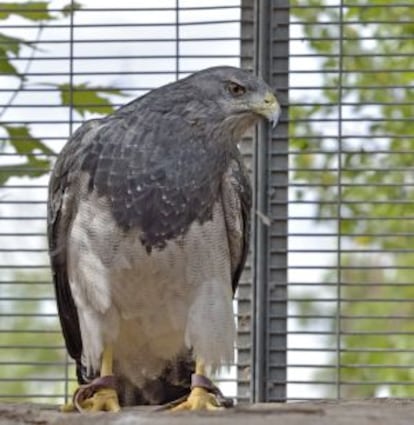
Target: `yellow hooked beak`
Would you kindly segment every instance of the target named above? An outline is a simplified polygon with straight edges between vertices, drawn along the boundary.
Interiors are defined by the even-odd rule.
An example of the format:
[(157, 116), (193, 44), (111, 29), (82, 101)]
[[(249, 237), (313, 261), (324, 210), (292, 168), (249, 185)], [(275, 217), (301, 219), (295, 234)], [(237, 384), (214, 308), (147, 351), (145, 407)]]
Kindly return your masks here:
[(281, 108), (279, 103), (276, 97), (273, 93), (269, 91), (265, 95), (261, 100), (253, 106), (253, 110), (260, 115), (264, 116), (266, 118), (271, 122), (273, 127), (277, 125), (281, 112)]

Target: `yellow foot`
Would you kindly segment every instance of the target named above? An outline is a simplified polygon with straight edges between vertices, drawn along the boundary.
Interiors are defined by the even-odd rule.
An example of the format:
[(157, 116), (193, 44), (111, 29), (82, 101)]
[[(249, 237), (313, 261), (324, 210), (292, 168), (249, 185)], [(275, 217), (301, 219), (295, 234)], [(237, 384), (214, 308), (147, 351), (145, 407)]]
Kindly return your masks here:
[(61, 409), (62, 412), (78, 411), (81, 412), (97, 412), (101, 411), (118, 412), (120, 409), (118, 398), (115, 388), (116, 388), (116, 378), (112, 375), (103, 375), (105, 376), (98, 377), (89, 383), (82, 385), (80, 385), (74, 394), (72, 403), (64, 405)]
[(79, 404), (82, 410), (89, 412), (97, 412), (101, 411), (116, 412), (120, 411), (120, 408), (117, 394), (114, 389), (99, 389), (92, 397), (82, 401)]
[(196, 387), (192, 389), (190, 394), (186, 400), (180, 404), (172, 408), (171, 411), (198, 410), (223, 410), (215, 396), (209, 392), (205, 389), (200, 387)]
[(60, 407), (60, 411), (65, 413), (68, 412), (80, 411), (91, 412), (97, 412), (101, 411), (116, 412), (120, 411), (119, 403), (116, 391), (112, 389), (108, 388), (109, 389), (105, 388), (98, 390), (90, 397), (76, 403), (76, 405), (72, 402), (66, 404)]

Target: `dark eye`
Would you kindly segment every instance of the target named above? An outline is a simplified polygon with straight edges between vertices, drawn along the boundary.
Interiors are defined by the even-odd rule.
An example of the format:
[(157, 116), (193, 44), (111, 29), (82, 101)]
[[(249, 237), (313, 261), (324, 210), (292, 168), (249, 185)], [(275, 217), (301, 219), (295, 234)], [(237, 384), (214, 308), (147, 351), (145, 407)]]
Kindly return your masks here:
[(232, 95), (236, 97), (245, 94), (246, 90), (245, 87), (241, 86), (241, 85), (234, 82), (230, 82), (228, 86), (228, 90), (230, 93)]

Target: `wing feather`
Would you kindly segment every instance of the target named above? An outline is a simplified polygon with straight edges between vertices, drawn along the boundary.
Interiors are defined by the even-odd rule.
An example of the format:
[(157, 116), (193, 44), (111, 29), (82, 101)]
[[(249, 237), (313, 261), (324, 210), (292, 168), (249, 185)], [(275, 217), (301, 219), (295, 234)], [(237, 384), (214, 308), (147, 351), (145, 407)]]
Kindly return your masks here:
[(230, 252), (233, 294), (235, 293), (245, 264), (249, 249), (250, 236), (251, 206), (251, 187), (248, 173), (239, 154), (239, 152), (230, 163), (229, 167), (223, 178), (222, 189), (222, 199), (227, 230)]
[(81, 368), (82, 342), (77, 309), (73, 299), (68, 279), (66, 244), (69, 230), (75, 216), (77, 207), (77, 191), (75, 186), (80, 170), (79, 158), (81, 157), (80, 153), (84, 146), (91, 142), (93, 130), (98, 124), (98, 119), (86, 123), (77, 131), (65, 146), (57, 161), (51, 174), (49, 186), (47, 231), (48, 235), (49, 251), (51, 266), (59, 317), (66, 346), (70, 356), (77, 362), (78, 381), (83, 382)]

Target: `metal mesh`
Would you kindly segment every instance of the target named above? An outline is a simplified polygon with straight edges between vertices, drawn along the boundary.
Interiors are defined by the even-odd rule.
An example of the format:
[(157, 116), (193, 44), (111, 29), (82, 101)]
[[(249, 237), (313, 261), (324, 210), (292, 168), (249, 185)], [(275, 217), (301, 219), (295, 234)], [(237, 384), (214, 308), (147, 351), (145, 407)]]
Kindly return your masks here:
[(414, 52), (412, 33), (414, 6), (409, 2), (352, 2), (348, 1), (310, 2), (294, 1), (290, 8), (290, 89), (289, 152), (290, 156), (288, 277), (289, 283), (287, 397), (291, 399), (312, 398), (354, 398), (384, 396), (413, 396), (411, 366), (413, 357), (412, 260), (412, 155), (413, 125), (412, 59)]
[[(121, 88), (124, 98), (109, 92), (102, 96), (121, 105), (148, 90), (202, 68), (219, 64), (240, 65), (258, 71), (277, 89), (284, 109), (280, 125), (273, 132), (264, 124), (240, 143), (252, 172), (255, 195), (253, 247), (240, 287), (237, 309), (239, 329), (237, 367), (222, 375), (223, 390), (242, 401), (291, 400), (322, 398), (357, 398), (371, 396), (412, 396), (413, 320), (412, 242), (414, 213), (412, 209), (413, 98), (412, 71), (414, 6), (407, 2), (366, 2), (362, 5), (344, 1), (160, 0), (149, 2), (124, 0), (110, 5), (86, 0), (76, 14), (43, 23), (12, 15), (2, 23), (0, 33), (30, 41), (38, 50), (24, 46), (11, 63), (28, 78), (23, 84), (13, 77), (0, 75), (0, 122), (14, 128), (25, 125), (57, 153), (73, 130), (85, 120), (107, 110), (107, 104), (89, 98), (96, 110), (81, 116), (72, 106), (61, 106), (60, 96), (67, 95), (70, 103), (76, 103), (78, 92), (88, 92), (88, 86)], [(45, 211), (47, 176), (27, 178), (42, 171), (38, 163), (22, 161), (21, 153), (32, 149), (30, 157), (40, 160), (54, 155), (34, 149), (25, 133), (14, 134), (17, 150), (0, 144), (0, 181), (6, 169), (17, 175), (0, 187), (0, 399), (29, 399), (45, 402), (61, 402), (74, 388), (73, 368), (65, 352), (56, 315), (45, 242)], [(49, 10), (52, 15), (61, 16), (62, 2), (53, 1)], [(1, 126), (0, 143), (9, 139)], [(66, 91), (58, 91), (55, 84), (68, 84)], [(0, 37), (0, 49), (9, 42)], [(9, 9), (0, 7), (0, 17)]]

